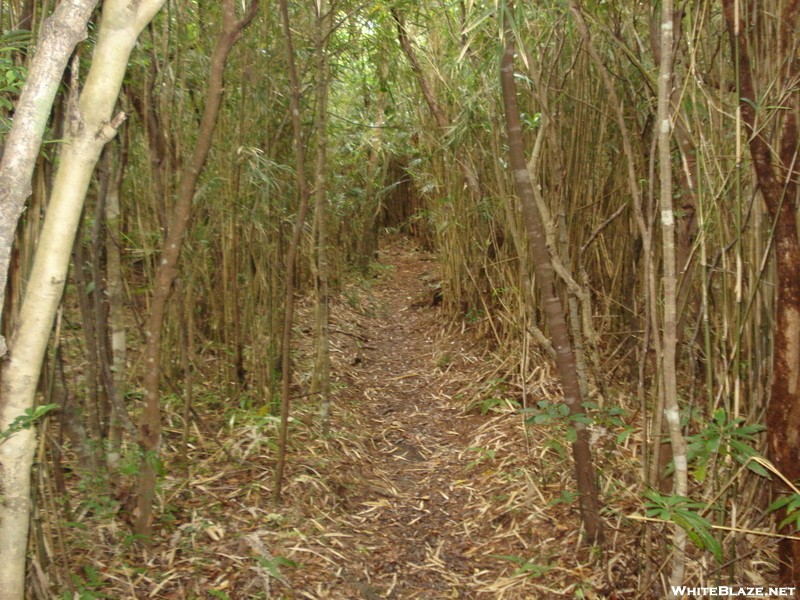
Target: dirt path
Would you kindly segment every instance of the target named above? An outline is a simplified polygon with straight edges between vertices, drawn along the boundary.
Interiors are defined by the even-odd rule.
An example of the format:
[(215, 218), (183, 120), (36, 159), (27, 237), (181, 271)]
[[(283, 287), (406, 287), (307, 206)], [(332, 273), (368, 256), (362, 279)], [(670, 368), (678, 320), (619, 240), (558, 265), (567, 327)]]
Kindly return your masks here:
[[(289, 486), (307, 500), (305, 516), (314, 518), (315, 526), (302, 528), (302, 541), (280, 547), (279, 552), (304, 567), (287, 570), (283, 590), (298, 598), (432, 600), (451, 598), (518, 598), (547, 597), (547, 588), (536, 584), (530, 570), (548, 571), (550, 562), (531, 564), (533, 542), (551, 529), (532, 506), (545, 503), (541, 492), (521, 468), (531, 450), (525, 445), (518, 416), (509, 411), (489, 415), (465, 414), (465, 402), (454, 400), (460, 389), (477, 389), (480, 365), (463, 340), (444, 338), (437, 310), (430, 307), (436, 262), (401, 245), (385, 250), (381, 261), (390, 266), (375, 285), (333, 306), (334, 360), (337, 383), (336, 429), (342, 434), (328, 441), (309, 440), (317, 459), (297, 463)], [(563, 542), (574, 545), (578, 537), (565, 530)], [(521, 574), (514, 574), (524, 564), (530, 569)], [(303, 485), (317, 487), (311, 495)], [(532, 526), (539, 521), (540, 527), (534, 535)]]
[[(435, 260), (399, 243), (383, 250), (376, 280), (350, 285), (331, 304), (334, 413), (331, 437), (319, 435), (317, 400), (307, 396), (294, 400), (283, 505), (271, 501), (275, 460), (276, 417), (245, 408), (239, 420), (226, 419), (224, 440), (207, 438), (195, 451), (188, 478), (167, 478), (163, 483), (158, 545), (146, 551), (143, 558), (120, 542), (117, 555), (88, 548), (86, 558), (119, 589), (115, 597), (176, 599), (443, 600), (447, 599), (504, 600), (596, 598), (613, 569), (625, 579), (629, 554), (599, 566), (599, 555), (579, 547), (579, 520), (573, 502), (560, 500), (572, 485), (569, 452), (545, 429), (526, 436), (520, 416), (509, 403), (520, 391), (498, 377), (495, 360), (483, 360), (461, 331), (448, 336), (438, 308), (431, 306), (437, 279)], [(298, 310), (296, 358), (297, 395), (307, 392), (314, 352), (313, 305), (305, 301)], [(554, 387), (546, 369), (539, 369), (528, 378), (529, 393)], [(486, 400), (485, 411), (465, 409)], [(220, 421), (220, 414), (207, 414), (208, 423)]]
[[(339, 525), (353, 531), (359, 545), (368, 550), (361, 579), (371, 575), (374, 587), (397, 598), (435, 598), (458, 597), (467, 590), (464, 580), (486, 565), (473, 552), (476, 545), (461, 513), (469, 500), (464, 468), (471, 458), (466, 456), (465, 431), (476, 421), (444, 395), (442, 369), (437, 367), (437, 346), (431, 331), (435, 314), (424, 305), (429, 296), (424, 279), (432, 279), (434, 264), (399, 249), (391, 258), (395, 269), (390, 283), (375, 291), (386, 313), (368, 329), (367, 335), (375, 341), (356, 382), (367, 401), (363, 409), (372, 430), (373, 468), (386, 488), (377, 500), (364, 502), (362, 507)], [(439, 357), (442, 367), (448, 359)]]

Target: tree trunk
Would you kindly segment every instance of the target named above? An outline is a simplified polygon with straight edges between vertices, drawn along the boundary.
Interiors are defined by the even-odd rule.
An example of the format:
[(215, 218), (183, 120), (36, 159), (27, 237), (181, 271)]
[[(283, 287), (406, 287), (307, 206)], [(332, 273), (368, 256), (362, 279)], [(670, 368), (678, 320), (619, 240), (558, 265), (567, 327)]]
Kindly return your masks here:
[[(113, 137), (124, 116), (111, 117), (131, 51), (141, 30), (162, 6), (162, 0), (143, 0), (135, 5), (119, 0), (111, 0), (105, 4), (91, 68), (80, 96), (71, 106), (70, 122), (35, 258), (19, 317), (19, 325), (10, 337), (9, 354), (0, 374), (0, 429), (5, 429), (17, 418), (33, 407), (35, 393), (50, 332), (65, 283), (70, 254), (86, 194), (96, 162), (105, 143)], [(30, 475), (35, 447), (35, 432), (28, 428), (8, 438), (0, 447), (0, 487), (4, 501), (0, 509), (0, 599), (17, 600), (23, 597), (28, 524), (30, 509)]]
[(109, 431), (109, 448), (107, 458), (110, 478), (113, 482), (120, 465), (123, 423), (124, 406), (120, 407), (113, 400), (114, 393), (123, 399), (125, 390), (127, 351), (125, 317), (123, 297), (123, 283), (121, 261), (121, 249), (122, 245), (121, 232), (120, 190), (124, 171), (127, 161), (127, 146), (124, 141), (118, 160), (109, 159), (110, 164), (118, 163), (116, 171), (109, 186), (105, 215), (107, 232), (106, 239), (106, 289), (108, 305), (108, 324), (110, 343), (110, 362), (113, 367), (112, 374), (114, 391), (112, 395), (112, 413)]
[[(564, 401), (569, 408), (571, 416), (584, 413), (575, 362), (559, 295), (556, 289), (554, 275), (537, 206), (533, 187), (525, 158), (522, 136), (522, 129), (514, 79), (514, 62), (515, 44), (509, 21), (506, 15), (505, 28), (506, 45), (501, 64), (500, 74), (508, 140), (510, 165), (521, 204), (529, 245), (533, 258), (542, 301), (556, 354), (556, 363), (564, 395)], [(584, 424), (577, 421), (572, 421), (578, 437), (572, 445), (580, 503), (581, 516), (589, 540), (593, 543), (603, 541), (603, 530), (599, 512), (599, 501), (591, 455), (588, 432)]]
[(292, 237), (286, 257), (284, 319), (282, 337), (281, 374), (282, 378), (281, 399), (281, 418), (279, 435), (278, 450), (273, 492), (273, 500), (280, 502), (285, 465), (290, 401), (291, 373), (291, 356), (290, 352), (294, 307), (294, 277), (296, 265), (296, 257), (308, 208), (309, 192), (305, 175), (304, 150), (299, 104), (301, 92), (296, 70), (291, 30), (288, 13), (287, 0), (280, 0), (280, 8), (284, 33), (286, 40), (287, 59), (291, 90), (290, 101), (296, 157), (296, 175), (299, 193), (299, 204)]
[[(98, 0), (63, 0), (44, 23), (38, 40), (36, 53), (31, 63), (23, 90), (15, 107), (13, 123), (6, 139), (0, 162), (0, 298), (4, 298), (8, 274), (11, 252), (18, 221), (26, 200), (31, 192), (31, 180), (53, 103), (68, 61), (76, 45), (87, 37), (87, 24)], [(0, 356), (6, 353), (6, 341), (0, 336)]]
[[(749, 10), (759, 10), (760, 15), (749, 14), (734, 0), (723, 0), (722, 4), (730, 39), (740, 98), (739, 110), (749, 137), (749, 147), (757, 182), (767, 209), (775, 224), (775, 255), (777, 276), (775, 328), (773, 342), (773, 375), (766, 417), (769, 458), (789, 481), (800, 480), (800, 462), (796, 458), (800, 452), (800, 311), (800, 246), (796, 225), (798, 182), (800, 175), (798, 156), (800, 98), (797, 83), (800, 73), (796, 33), (800, 22), (800, 0), (773, 1), (754, 3)], [(779, 544), (781, 584), (800, 587), (800, 541), (784, 539)], [(762, 21), (761, 25), (778, 18), (778, 39), (758, 34), (756, 22)], [(785, 486), (775, 477), (774, 490), (777, 494), (786, 493)], [(766, 59), (754, 64), (750, 58), (751, 50)], [(782, 527), (782, 533), (792, 534), (794, 525)], [(765, 131), (774, 132), (771, 139), (765, 138)], [(740, 20), (740, 9), (746, 16), (744, 22)], [(768, 90), (779, 95), (766, 95)]]
[[(675, 241), (675, 223), (672, 193), (671, 133), (672, 129), (670, 104), (672, 95), (673, 35), (673, 15), (672, 0), (663, 0), (662, 7), (660, 64), (658, 87), (658, 147), (660, 174), (660, 197), (664, 270), (663, 281), (664, 327), (662, 362), (665, 402), (665, 416), (669, 431), (675, 474), (675, 495), (684, 497), (688, 494), (687, 463), (685, 443), (681, 430), (680, 413), (677, 396), (676, 350), (677, 346), (677, 283)], [(670, 580), (671, 590), (683, 583), (685, 564), (686, 531), (680, 525), (674, 524), (674, 550)], [(671, 591), (668, 597), (677, 597)]]
[(317, 158), (315, 170), (315, 211), (317, 219), (317, 275), (316, 288), (317, 354), (315, 380), (318, 384), (320, 395), (320, 415), (322, 435), (327, 435), (330, 429), (331, 403), (329, 320), (329, 280), (330, 274), (327, 233), (327, 200), (326, 177), (327, 141), (327, 112), (330, 69), (328, 58), (326, 54), (326, 40), (330, 29), (329, 21), (331, 14), (325, 12), (328, 8), (326, 2), (320, 1), (317, 5), (317, 21), (315, 47), (317, 66), (316, 82), (317, 90), (316, 125), (317, 143)]
[(183, 176), (173, 211), (172, 221), (163, 245), (156, 273), (150, 314), (145, 329), (146, 345), (143, 407), (139, 426), (142, 455), (139, 480), (137, 512), (135, 526), (136, 533), (150, 539), (152, 535), (152, 506), (155, 490), (156, 467), (161, 441), (161, 419), (159, 385), (160, 381), (160, 361), (162, 328), (168, 300), (177, 272), (177, 266), (181, 248), (191, 216), (191, 205), (197, 183), (212, 143), (214, 130), (223, 94), (223, 73), (229, 52), (240, 37), (242, 29), (248, 25), (255, 15), (258, 7), (258, 0), (252, 0), (249, 9), (242, 19), (236, 20), (235, 1), (224, 0), (222, 29), (211, 57), (208, 88), (206, 94), (204, 111), (194, 151), (189, 168)]
[(381, 204), (376, 198), (375, 179), (381, 154), (381, 148), (383, 133), (384, 116), (388, 95), (384, 90), (385, 81), (388, 76), (388, 61), (382, 57), (379, 72), (380, 81), (377, 104), (375, 109), (376, 113), (375, 123), (368, 153), (368, 162), (365, 181), (364, 196), (364, 220), (358, 246), (356, 262), (362, 273), (366, 275), (370, 263), (373, 259), (378, 248), (377, 219), (380, 213)]

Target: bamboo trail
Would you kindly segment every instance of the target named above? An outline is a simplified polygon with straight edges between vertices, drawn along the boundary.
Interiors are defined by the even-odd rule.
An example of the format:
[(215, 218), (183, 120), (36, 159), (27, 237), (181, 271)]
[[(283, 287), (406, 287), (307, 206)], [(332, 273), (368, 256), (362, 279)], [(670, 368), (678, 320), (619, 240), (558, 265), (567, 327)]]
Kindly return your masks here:
[[(320, 510), (320, 502), (307, 504), (305, 514), (315, 525), (301, 540), (282, 548), (282, 554), (303, 568), (284, 569), (286, 580), (278, 585), (291, 588), (306, 598), (381, 598), (412, 599), (548, 597), (548, 588), (518, 568), (538, 557), (537, 541), (577, 543), (578, 515), (571, 512), (563, 529), (540, 511), (546, 500), (523, 468), (532, 458), (524, 442), (520, 416), (509, 409), (482, 416), (479, 410), (464, 412), (468, 403), (458, 396), (486, 376), (465, 338), (444, 335), (437, 309), (431, 308), (437, 274), (434, 260), (402, 246), (393, 246), (381, 253), (386, 272), (368, 292), (332, 307), (333, 352), (335, 401), (334, 428), (342, 434), (317, 443), (317, 459), (301, 458), (291, 469), (286, 497), (317, 496), (334, 499), (330, 511)], [(287, 540), (284, 532), (260, 531), (263, 540)], [(536, 567), (544, 574), (555, 557)]]
[[(525, 435), (522, 417), (512, 404), (522, 399), (518, 387), (499, 378), (497, 364), (460, 324), (450, 331), (433, 304), (439, 279), (437, 262), (403, 242), (384, 247), (373, 280), (351, 284), (331, 300), (332, 419), (330, 436), (321, 436), (318, 401), (305, 393), (314, 359), (313, 300), (298, 303), (294, 394), (297, 399), (289, 423), (289, 441), (282, 503), (272, 501), (272, 477), (276, 458), (277, 416), (247, 410), (228, 418), (228, 437), (205, 439), (203, 431), (216, 415), (201, 416), (188, 477), (162, 481), (158, 544), (130, 566), (138, 573), (128, 586), (120, 574), (116, 598), (134, 598), (144, 589), (157, 598), (213, 597), (329, 600), (442, 600), (452, 598), (484, 600), (554, 599), (572, 595), (584, 588), (606, 589), (610, 565), (602, 555), (580, 545), (580, 521), (576, 505), (569, 498), (572, 482), (570, 456), (550, 430), (538, 428)], [(557, 399), (558, 389), (547, 364), (536, 366), (528, 379), (529, 400)], [(636, 589), (630, 578), (639, 564), (634, 553), (621, 553), (613, 558), (617, 589)], [(131, 577), (131, 568), (118, 566), (118, 554), (91, 556), (97, 566), (113, 564)], [(167, 425), (164, 437), (178, 439), (177, 432)]]
[(390, 283), (376, 290), (380, 317), (365, 330), (375, 349), (367, 350), (353, 381), (365, 399), (364, 412), (369, 425), (370, 475), (364, 482), (373, 497), (359, 501), (339, 526), (350, 533), (357, 547), (365, 549), (362, 573), (345, 573), (344, 582), (352, 586), (357, 579), (372, 585), (380, 597), (415, 598), (452, 598), (481, 582), (474, 574), (491, 568), (479, 548), (484, 541), (474, 529), (473, 519), (462, 514), (472, 496), (465, 467), (473, 459), (466, 447), (470, 433), (480, 419), (463, 415), (463, 408), (447, 398), (445, 369), (452, 357), (437, 357), (434, 316), (426, 305), (431, 295), (424, 289), (434, 264), (396, 249)]

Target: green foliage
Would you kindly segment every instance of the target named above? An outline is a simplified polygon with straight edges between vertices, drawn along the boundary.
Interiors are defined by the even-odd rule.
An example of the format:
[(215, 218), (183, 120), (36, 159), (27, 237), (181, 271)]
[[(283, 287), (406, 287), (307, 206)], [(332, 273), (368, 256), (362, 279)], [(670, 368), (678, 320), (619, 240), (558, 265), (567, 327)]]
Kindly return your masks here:
[(472, 403), (466, 408), (467, 412), (477, 408), (480, 410), (480, 414), (484, 415), (491, 411), (495, 411), (500, 408), (510, 405), (517, 408), (519, 407), (519, 403), (514, 400), (501, 398), (489, 397)]
[(452, 360), (452, 355), (446, 352), (438, 357), (436, 364), (438, 368), (443, 368), (447, 366)]
[[(31, 39), (31, 32), (19, 30), (11, 30), (0, 36), (0, 108), (12, 111), (13, 105), (9, 97), (17, 97), (21, 91), (27, 76), (27, 72), (25, 68), (16, 64), (11, 56), (14, 52), (25, 51)], [(3, 127), (0, 131), (6, 130), (5, 120), (1, 120)]]
[(559, 423), (566, 425), (566, 435), (567, 439), (570, 443), (574, 443), (577, 439), (577, 432), (571, 423), (581, 423), (589, 425), (594, 422), (584, 413), (570, 414), (570, 409), (565, 403), (552, 403), (547, 400), (542, 400), (537, 403), (538, 410), (534, 408), (521, 409), (520, 412), (529, 412), (535, 414), (526, 420), (526, 424)]
[(466, 469), (469, 469), (485, 460), (494, 460), (496, 456), (496, 451), (492, 449), (487, 449), (476, 447), (471, 447), (467, 449), (479, 453), (479, 457), (475, 460), (469, 463), (466, 467)]
[(616, 439), (616, 443), (621, 444), (635, 430), (627, 424), (624, 419), (627, 415), (626, 410), (620, 406), (613, 406), (602, 408), (594, 402), (585, 402), (580, 405), (591, 413), (589, 413), (593, 423), (596, 425), (610, 429), (621, 430)]
[(702, 503), (693, 502), (689, 497), (674, 495), (665, 496), (654, 490), (648, 490), (644, 495), (650, 501), (645, 504), (647, 516), (673, 522), (683, 529), (694, 544), (702, 549), (709, 550), (720, 563), (723, 561), (722, 548), (718, 540), (713, 536), (711, 523), (697, 512), (707, 507)]
[(779, 530), (786, 525), (794, 523), (796, 529), (800, 529), (800, 494), (792, 493), (776, 500), (768, 507), (767, 512), (770, 513), (783, 509), (785, 510), (785, 517), (779, 525)]
[(559, 504), (563, 504), (572, 505), (579, 494), (577, 492), (573, 492), (562, 489), (560, 497), (552, 500), (548, 503), (551, 507)]
[(575, 423), (581, 423), (588, 426), (593, 425), (610, 429), (623, 429), (616, 437), (617, 444), (621, 443), (633, 432), (633, 428), (629, 427), (623, 418), (626, 414), (625, 408), (614, 406), (605, 409), (592, 402), (585, 402), (580, 405), (587, 410), (587, 413), (570, 414), (570, 408), (565, 403), (554, 403), (547, 400), (537, 401), (537, 408), (528, 408), (522, 409), (518, 412), (533, 414), (526, 420), (526, 424), (541, 424), (548, 423), (554, 426), (561, 425), (566, 426), (566, 437), (571, 444), (577, 440), (577, 432), (574, 426)]
[(695, 435), (687, 438), (687, 459), (693, 466), (693, 475), (698, 482), (703, 482), (707, 478), (709, 465), (713, 463), (716, 458), (732, 457), (738, 462), (760, 476), (770, 479), (770, 475), (762, 465), (752, 459), (760, 454), (746, 442), (755, 441), (755, 434), (764, 430), (766, 426), (759, 424), (741, 425), (745, 420), (741, 418), (730, 420), (728, 414), (722, 407), (715, 411), (713, 420), (706, 429)]
[(61, 596), (62, 600), (95, 600), (109, 598), (114, 598), (115, 596), (102, 593), (99, 589), (111, 583), (103, 580), (96, 568), (91, 565), (86, 565), (82, 568), (86, 576), (85, 580), (80, 577), (76, 574), (71, 574), (71, 579), (76, 590), (74, 593), (69, 591), (64, 591)]
[(474, 323), (479, 321), (485, 318), (487, 313), (482, 309), (470, 309), (465, 316), (465, 320), (469, 323)]
[(58, 408), (57, 404), (40, 405), (32, 409), (25, 409), (24, 414), (17, 417), (6, 430), (0, 432), (0, 445), (13, 434), (25, 429), (28, 429), (39, 420), (53, 410)]
[(279, 568), (280, 566), (295, 568), (301, 568), (301, 565), (281, 555), (277, 555), (269, 558), (260, 555), (257, 559), (260, 565), (273, 577), (282, 581), (283, 577)]
[(545, 574), (551, 570), (551, 566), (536, 563), (522, 557), (510, 555), (489, 555), (490, 557), (512, 562), (520, 566), (513, 572), (513, 577), (524, 573), (527, 577), (534, 578), (538, 578)]
[(552, 403), (547, 400), (542, 400), (537, 403), (538, 410), (534, 408), (527, 408), (519, 410), (522, 413), (534, 413), (526, 420), (526, 424), (538, 424), (555, 421), (563, 421), (569, 414), (569, 408), (566, 404), (560, 403)]
[(392, 265), (371, 261), (368, 266), (369, 277), (377, 279), (377, 278), (389, 276), (394, 271), (394, 266)]

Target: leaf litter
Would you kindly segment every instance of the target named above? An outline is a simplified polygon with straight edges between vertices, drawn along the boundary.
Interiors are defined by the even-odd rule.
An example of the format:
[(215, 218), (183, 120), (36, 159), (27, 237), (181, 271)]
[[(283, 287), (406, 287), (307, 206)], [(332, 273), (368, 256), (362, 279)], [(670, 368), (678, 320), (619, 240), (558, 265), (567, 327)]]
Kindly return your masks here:
[[(283, 504), (272, 503), (276, 421), (270, 418), (229, 426), (208, 413), (202, 419), (217, 426), (217, 443), (196, 428), (188, 476), (168, 475), (160, 486), (156, 541), (147, 548), (132, 542), (122, 509), (99, 541), (96, 530), (68, 533), (69, 556), (53, 557), (53, 576), (38, 570), (39, 587), (80, 590), (69, 583), (70, 573), (85, 575), (89, 566), (107, 598), (134, 598), (390, 599), (394, 600), (612, 598), (635, 597), (643, 559), (630, 546), (638, 543), (641, 525), (617, 516), (608, 521), (611, 541), (605, 552), (582, 544), (567, 442), (545, 426), (527, 427), (513, 400), (514, 384), (494, 393), (508, 398), (479, 411), (481, 394), (496, 385), (500, 361), (460, 325), (451, 327), (434, 304), (438, 279), (435, 260), (404, 243), (397, 242), (382, 249), (383, 267), (372, 285), (354, 284), (331, 302), (333, 408), (332, 435), (321, 437), (313, 397), (294, 401)], [(305, 394), (314, 357), (313, 300), (301, 301), (297, 319), (295, 394)], [(557, 387), (544, 358), (527, 386), (541, 396), (557, 401)], [(617, 515), (637, 510), (635, 479), (620, 483)], [(167, 444), (166, 463), (177, 446)]]

